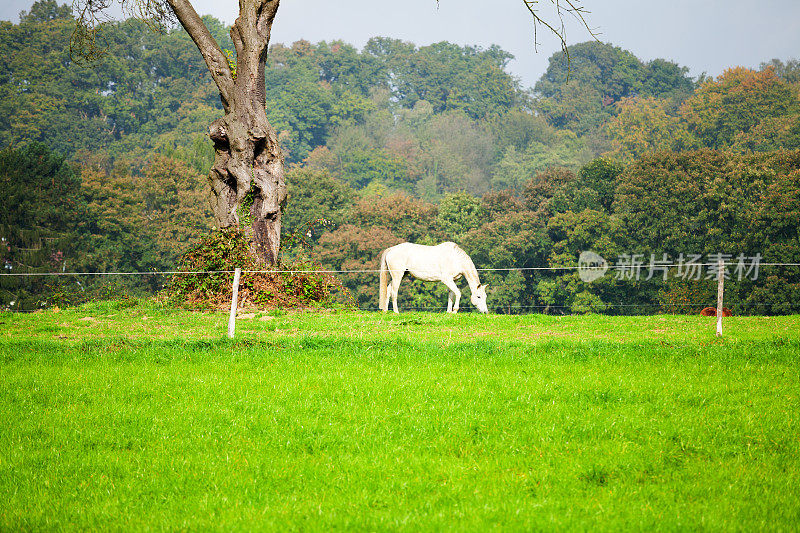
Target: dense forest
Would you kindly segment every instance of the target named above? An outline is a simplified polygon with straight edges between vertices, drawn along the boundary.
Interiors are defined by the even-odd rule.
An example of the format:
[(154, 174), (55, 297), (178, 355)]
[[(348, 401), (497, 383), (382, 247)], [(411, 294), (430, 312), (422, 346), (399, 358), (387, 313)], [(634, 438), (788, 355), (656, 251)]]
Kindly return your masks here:
[[(421, 47), (400, 40), (374, 37), (360, 50), (344, 42), (272, 44), (266, 70), (267, 112), (284, 148), (289, 194), (284, 213), (284, 262), (301, 258), (331, 269), (375, 269), (380, 250), (405, 240), (430, 244), (451, 239), (468, 251), (479, 268), (499, 269), (482, 273), (492, 307), (501, 312), (693, 312), (715, 301), (715, 281), (706, 276), (646, 275), (652, 258), (671, 263), (690, 256), (708, 259), (724, 253), (733, 262), (725, 302), (738, 313), (796, 313), (800, 299), (800, 268), (763, 265), (758, 273), (733, 271), (737, 260), (800, 263), (800, 61), (771, 59), (757, 70), (734, 66), (715, 78), (689, 76), (688, 69), (661, 58), (644, 63), (632, 53), (607, 43), (589, 42), (570, 46), (570, 63), (558, 52), (534, 88), (526, 88), (505, 69), (512, 56), (496, 46), (485, 49), (443, 42)], [(70, 8), (51, 0), (40, 0), (16, 23), (0, 22), (0, 156), (0, 190), (5, 206), (0, 214), (0, 259), (6, 273), (147, 271), (174, 270), (182, 253), (215, 228), (207, 202), (207, 173), (214, 157), (206, 128), (223, 113), (217, 91), (193, 42), (181, 29), (160, 36), (135, 19), (105, 24), (106, 55), (93, 65), (72, 62), (67, 46), (75, 24)], [(111, 283), (108, 278), (0, 278), (0, 308), (28, 310), (58, 302), (77, 291), (156, 291), (164, 282), (162, 276), (137, 276)], [(642, 277), (613, 272), (592, 283), (583, 283), (575, 270), (508, 270), (574, 266), (581, 251), (592, 250), (614, 263), (641, 253)], [(400, 308), (443, 307), (445, 287), (404, 281)], [(377, 306), (377, 276), (357, 272), (341, 277), (360, 307)], [(205, 16), (204, 20), (224, 49), (233, 49), (223, 23)]]

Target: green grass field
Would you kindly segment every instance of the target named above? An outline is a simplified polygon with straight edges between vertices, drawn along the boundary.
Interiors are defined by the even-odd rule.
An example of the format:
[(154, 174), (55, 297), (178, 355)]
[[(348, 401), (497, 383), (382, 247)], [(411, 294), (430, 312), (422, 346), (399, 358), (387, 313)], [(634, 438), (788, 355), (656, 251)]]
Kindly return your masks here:
[(162, 309), (150, 302), (110, 303), (26, 315), (0, 314), (0, 529), (425, 530), (797, 530), (800, 523), (800, 317), (726, 318), (724, 339), (715, 338), (713, 317), (512, 316), (404, 313), (398, 316), (361, 312), (279, 313), (238, 320), (236, 341), (224, 339), (227, 316)]

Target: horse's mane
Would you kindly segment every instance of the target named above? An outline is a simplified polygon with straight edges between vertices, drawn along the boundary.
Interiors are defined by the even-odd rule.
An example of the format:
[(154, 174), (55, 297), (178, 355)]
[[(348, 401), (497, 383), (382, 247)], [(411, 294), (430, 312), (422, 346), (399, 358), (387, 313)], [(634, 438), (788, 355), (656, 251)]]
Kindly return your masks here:
[(454, 251), (464, 262), (464, 264), (472, 268), (470, 269), (477, 273), (474, 263), (468, 254), (461, 248), (455, 243), (451, 242), (444, 243), (445, 244), (451, 245)]

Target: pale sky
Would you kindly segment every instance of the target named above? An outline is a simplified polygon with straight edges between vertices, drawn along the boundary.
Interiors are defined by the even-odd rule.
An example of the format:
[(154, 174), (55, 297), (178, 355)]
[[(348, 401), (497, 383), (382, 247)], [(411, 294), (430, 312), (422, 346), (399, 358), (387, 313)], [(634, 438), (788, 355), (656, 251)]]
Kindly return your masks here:
[[(703, 72), (716, 76), (726, 68), (739, 65), (751, 67), (775, 57), (784, 60), (800, 57), (800, 0), (763, 0), (756, 2), (741, 0), (584, 0), (590, 23), (600, 33), (599, 39), (629, 50), (644, 61), (660, 57), (690, 68), (690, 73), (695, 76)], [(532, 86), (546, 69), (548, 58), (559, 49), (558, 42), (544, 30), (540, 31), (538, 53), (534, 50), (531, 19), (521, 0), (440, 0), (437, 8), (436, 0), (406, 0), (402, 2), (383, 0), (283, 0), (273, 27), (272, 42), (290, 43), (300, 39), (313, 41), (340, 39), (360, 47), (371, 37), (378, 35), (401, 39), (423, 45), (444, 40), (456, 43), (486, 47), (495, 43), (517, 57), (509, 66), (511, 72), (522, 79), (523, 85)], [(193, 0), (196, 10), (201, 14), (211, 14), (229, 25), (235, 20), (238, 2), (234, 0)], [(0, 0), (0, 20), (18, 21), (18, 13), (29, 8), (34, 0)], [(591, 39), (587, 32), (572, 24), (568, 29), (568, 41), (574, 43)], [(540, 2), (544, 15), (551, 2)]]

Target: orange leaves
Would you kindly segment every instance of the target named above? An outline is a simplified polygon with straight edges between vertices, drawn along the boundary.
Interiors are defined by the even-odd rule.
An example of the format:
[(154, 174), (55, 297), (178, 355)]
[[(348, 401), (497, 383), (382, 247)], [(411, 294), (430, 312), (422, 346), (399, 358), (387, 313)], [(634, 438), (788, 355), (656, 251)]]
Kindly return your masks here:
[(715, 148), (724, 148), (730, 146), (738, 133), (745, 132), (765, 119), (800, 112), (800, 102), (791, 86), (779, 78), (771, 66), (760, 72), (741, 67), (737, 67), (727, 70), (715, 80), (708, 80), (681, 106), (680, 115), (690, 131), (698, 135), (707, 146)]

